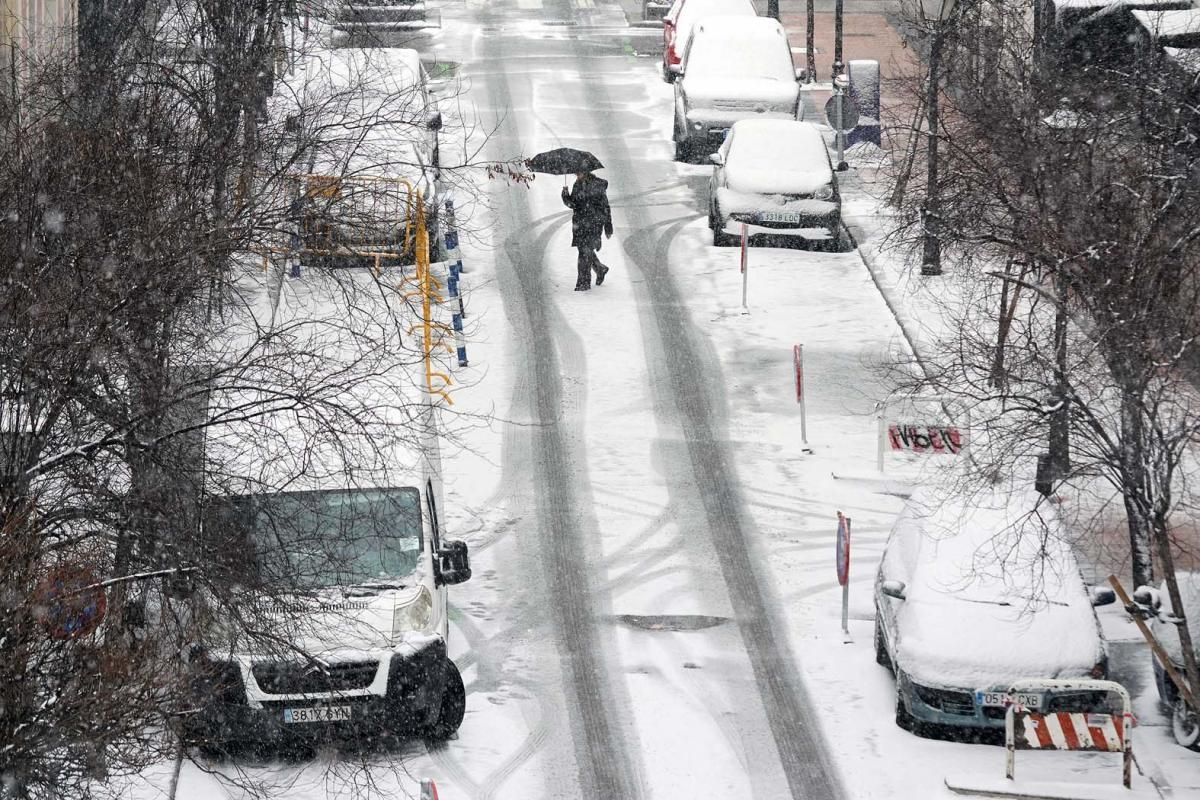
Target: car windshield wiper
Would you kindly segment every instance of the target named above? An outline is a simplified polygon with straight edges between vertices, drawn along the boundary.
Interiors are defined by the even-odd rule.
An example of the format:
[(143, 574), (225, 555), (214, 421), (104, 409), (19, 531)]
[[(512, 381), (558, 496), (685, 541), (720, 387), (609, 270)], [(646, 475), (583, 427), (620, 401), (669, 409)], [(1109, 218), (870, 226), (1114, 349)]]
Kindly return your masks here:
[[(988, 604), (1006, 607), (1014, 606), (1012, 602), (1005, 600), (993, 600), (964, 597), (957, 598), (966, 602), (982, 604)], [(1043, 600), (1048, 603), (1064, 607), (1069, 607), (1068, 603), (1060, 601), (1038, 598), (1039, 600)], [(1019, 598), (1033, 603), (1035, 598), (1027, 597)]]
[(346, 594), (356, 596), (361, 596), (382, 591), (403, 589), (406, 588), (405, 584), (396, 582), (378, 581), (367, 581), (353, 584), (347, 589), (362, 589), (366, 592), (355, 592), (347, 591)]

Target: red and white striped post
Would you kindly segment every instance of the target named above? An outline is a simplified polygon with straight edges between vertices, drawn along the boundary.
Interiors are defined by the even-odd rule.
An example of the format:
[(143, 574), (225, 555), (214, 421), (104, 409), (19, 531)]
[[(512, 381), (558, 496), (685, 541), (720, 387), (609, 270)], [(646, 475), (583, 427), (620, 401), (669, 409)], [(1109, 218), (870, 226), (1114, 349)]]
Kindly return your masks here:
[(795, 378), (796, 398), (800, 408), (801, 432), (803, 445), (808, 446), (806, 431), (806, 411), (803, 381), (803, 344), (795, 344), (793, 350), (793, 358)]
[(747, 224), (743, 222), (741, 226), (740, 270), (742, 275), (742, 308), (747, 308), (748, 263), (748, 228)]

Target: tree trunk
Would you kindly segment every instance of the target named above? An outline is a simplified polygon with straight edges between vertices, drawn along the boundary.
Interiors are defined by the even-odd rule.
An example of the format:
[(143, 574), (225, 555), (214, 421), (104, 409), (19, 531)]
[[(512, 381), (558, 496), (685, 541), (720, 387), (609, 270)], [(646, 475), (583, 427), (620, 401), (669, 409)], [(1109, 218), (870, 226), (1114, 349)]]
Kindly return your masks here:
[(1148, 495), (1148, 482), (1145, 467), (1144, 423), (1141, 414), (1140, 391), (1126, 387), (1122, 390), (1121, 411), (1121, 442), (1120, 465), (1123, 502), (1126, 510), (1131, 559), (1132, 579), (1134, 587), (1152, 584), (1154, 580), (1153, 548), (1154, 532), (1150, 509), (1146, 502)]

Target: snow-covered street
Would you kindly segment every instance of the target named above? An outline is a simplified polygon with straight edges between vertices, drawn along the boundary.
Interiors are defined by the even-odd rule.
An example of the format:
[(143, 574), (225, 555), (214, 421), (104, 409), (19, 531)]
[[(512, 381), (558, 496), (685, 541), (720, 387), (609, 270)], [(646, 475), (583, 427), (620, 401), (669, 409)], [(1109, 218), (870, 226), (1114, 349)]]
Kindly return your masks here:
[[(467, 684), (466, 716), (456, 736), (443, 743), (320, 747), (312, 759), (184, 760), (177, 798), (249, 798), (243, 778), (289, 800), (418, 796), (421, 779), (435, 779), (440, 800), (612, 799), (899, 800), (955, 797), (947, 782), (1003, 780), (1004, 747), (919, 737), (896, 726), (896, 680), (875, 660), (873, 587), (884, 543), (911, 487), (953, 455), (888, 455), (881, 475), (878, 407), (891, 393), (886, 369), (909, 355), (911, 344), (889, 304), (902, 304), (906, 320), (937, 313), (938, 299), (879, 238), (886, 224), (873, 194), (870, 146), (854, 149), (841, 188), (844, 218), (863, 252), (749, 247), (744, 275), (739, 247), (714, 248), (706, 217), (712, 164), (672, 159), (673, 88), (661, 78), (656, 29), (628, 26), (627, 9), (604, 0), (466, 0), (438, 4), (442, 26), (421, 49), (425, 66), (447, 65), (442, 114), (466, 125), (466, 141), (440, 143), (443, 164), (473, 163), (455, 175), (468, 367), (441, 353), (453, 403), (441, 411), (459, 441), (442, 446), (445, 531), (469, 543), (473, 578), (449, 589), (449, 653)], [(1068, 797), (1184, 798), (1200, 792), (1200, 758), (1175, 744), (1156, 702), (1148, 652), (1119, 605), (1100, 609), (1115, 678), (1135, 694), (1135, 791), (1120, 794), (1120, 756), (1109, 753), (1020, 753), (1019, 777), (1072, 783)], [(560, 198), (563, 180), (541, 174), (527, 186), (478, 169), (560, 147), (586, 149), (603, 161), (615, 232), (598, 254), (611, 271), (602, 285), (577, 293), (571, 214)], [(852, 520), (848, 635), (843, 634), (834, 544), (839, 512)], [(128, 797), (166, 799), (175, 765), (164, 761), (127, 785)], [(314, 268), (283, 278), (281, 296), (313, 302)], [(802, 346), (806, 437), (802, 437), (794, 356)]]

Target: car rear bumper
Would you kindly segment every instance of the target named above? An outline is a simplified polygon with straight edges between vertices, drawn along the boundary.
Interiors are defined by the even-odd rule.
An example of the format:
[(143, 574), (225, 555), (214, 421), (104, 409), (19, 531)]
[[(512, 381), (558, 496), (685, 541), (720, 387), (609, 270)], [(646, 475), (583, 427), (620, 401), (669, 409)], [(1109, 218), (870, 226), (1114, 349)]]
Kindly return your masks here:
[(746, 222), (747, 234), (750, 241), (756, 243), (761, 240), (801, 239), (810, 240), (819, 240), (835, 238), (841, 223), (839, 210), (835, 210), (829, 213), (820, 215), (801, 215), (799, 223), (760, 223), (741, 219), (742, 214), (724, 218), (722, 229), (726, 234), (740, 236), (742, 221)]
[(694, 148), (709, 146), (713, 151), (722, 144), (728, 131), (735, 122), (744, 119), (779, 119), (796, 120), (796, 114), (781, 112), (767, 112), (757, 113), (752, 110), (738, 111), (726, 111), (704, 108), (685, 111), (684, 118), (685, 125), (684, 136), (685, 141)]

